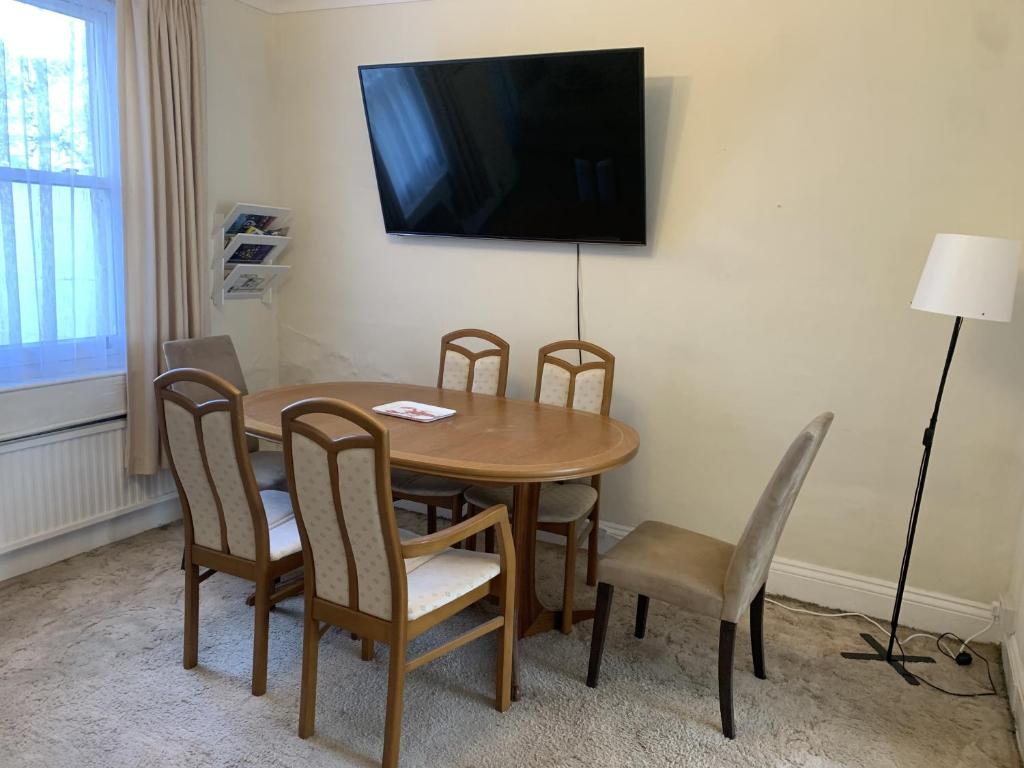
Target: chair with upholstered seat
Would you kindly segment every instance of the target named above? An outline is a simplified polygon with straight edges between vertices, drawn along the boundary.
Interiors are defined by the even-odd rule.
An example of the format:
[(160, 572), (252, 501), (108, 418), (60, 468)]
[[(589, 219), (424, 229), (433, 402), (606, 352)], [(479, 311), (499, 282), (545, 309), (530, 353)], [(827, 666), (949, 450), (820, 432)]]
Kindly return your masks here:
[(171, 370), (154, 381), (163, 440), (177, 487), (184, 520), (185, 620), (183, 665), (188, 670), (198, 663), (199, 584), (219, 571), (255, 582), (255, 623), (253, 649), (252, 694), (261, 696), (266, 690), (270, 608), (277, 602), (302, 591), (302, 579), (296, 579), (273, 592), (277, 579), (302, 566), (301, 543), (288, 494), (277, 490), (258, 490), (245, 439), (240, 391), (225, 379), (206, 371), (188, 368)]
[[(383, 763), (387, 768), (398, 763), (405, 674), (490, 632), (497, 631), (495, 708), (503, 712), (510, 706), (514, 641), (515, 552), (506, 510), (498, 505), (473, 519), (423, 537), (407, 537), (397, 528), (390, 489), (389, 435), (385, 427), (370, 414), (339, 400), (316, 398), (294, 403), (281, 413), (287, 470), (304, 553), (306, 584), (299, 736), (308, 738), (314, 731), (318, 648), (325, 626), (338, 626), (362, 637), (364, 660), (372, 659), (374, 641), (389, 644), (389, 670)], [(417, 658), (406, 660), (407, 644), (419, 635), (488, 595), (497, 596), (500, 614)], [(498, 555), (452, 549), (450, 545), (490, 528), (495, 528), (500, 545)], [(339, 436), (321, 431), (332, 420), (337, 427), (326, 427)]]
[[(438, 388), (505, 397), (509, 354), (509, 344), (499, 336), (481, 329), (461, 329), (442, 336), (440, 359), (437, 381)], [(427, 529), (430, 534), (437, 530), (437, 508), (450, 509), (453, 525), (461, 522), (464, 503), (463, 493), (467, 486), (465, 482), (442, 477), (426, 475), (406, 470), (394, 469), (391, 476), (393, 498), (424, 504), (427, 508)], [(473, 351), (464, 342), (484, 342), (485, 348)]]
[[(186, 339), (163, 342), (163, 352), (168, 369), (193, 368), (209, 371), (231, 383), (243, 395), (249, 394), (237, 354), (230, 336), (220, 335), (196, 339)], [(257, 438), (247, 437), (246, 442), (250, 455), (250, 462), (259, 488), (286, 491), (287, 487), (282, 455), (280, 451), (260, 450)], [(177, 388), (188, 396), (194, 396), (195, 392), (189, 392), (189, 383), (180, 383)]]
[[(550, 343), (539, 350), (534, 400), (542, 404), (566, 407), (607, 416), (610, 410), (615, 357), (606, 350), (588, 342), (570, 340)], [(588, 538), (587, 584), (596, 585), (599, 526), (600, 475), (580, 480), (543, 484), (540, 490), (538, 512), (538, 529), (565, 537), (566, 549), (564, 565), (562, 633), (571, 633), (577, 546)], [(480, 509), (499, 503), (512, 507), (513, 489), (507, 486), (473, 486), (464, 493), (472, 514)], [(575, 356), (579, 362), (566, 361), (565, 355)], [(593, 359), (583, 362), (583, 352)]]
[(641, 639), (645, 633), (649, 601), (652, 597), (720, 621), (718, 674), (722, 729), (727, 738), (735, 737), (733, 712), (732, 681), (736, 626), (749, 606), (754, 670), (757, 678), (766, 679), (763, 646), (763, 615), (766, 580), (775, 551), (795, 500), (833, 420), (833, 414), (824, 412), (803, 429), (787, 450), (757, 504), (737, 545), (664, 523), (648, 521), (637, 527), (602, 558), (587, 685), (597, 687), (614, 588), (618, 587), (638, 594), (635, 636)]

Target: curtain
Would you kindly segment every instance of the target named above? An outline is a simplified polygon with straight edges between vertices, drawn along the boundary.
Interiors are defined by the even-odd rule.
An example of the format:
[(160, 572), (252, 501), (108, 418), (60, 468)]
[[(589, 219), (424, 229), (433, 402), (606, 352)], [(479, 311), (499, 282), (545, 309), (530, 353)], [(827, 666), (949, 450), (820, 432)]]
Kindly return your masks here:
[(120, 226), (120, 186), (117, 151), (116, 62), (113, 0), (57, 0), (17, 2), (0, 0), (0, 386), (124, 368), (124, 345)]
[(202, 20), (199, 0), (118, 0), (118, 37), (122, 181), (123, 185), (128, 417), (125, 466), (130, 474), (153, 474), (159, 469), (161, 458), (153, 380), (163, 369), (161, 345), (166, 340), (204, 336), (208, 319), (207, 277), (205, 76)]

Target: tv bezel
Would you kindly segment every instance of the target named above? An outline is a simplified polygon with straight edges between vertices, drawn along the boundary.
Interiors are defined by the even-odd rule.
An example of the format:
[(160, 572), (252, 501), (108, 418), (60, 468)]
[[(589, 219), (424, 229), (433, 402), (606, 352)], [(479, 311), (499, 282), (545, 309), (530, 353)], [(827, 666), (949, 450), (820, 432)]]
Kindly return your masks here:
[[(374, 169), (374, 174), (385, 231), (387, 235), (511, 241), (647, 246), (646, 163), (646, 119), (644, 86), (645, 82), (645, 49), (641, 47), (624, 47), (620, 48), (597, 49), (497, 56), (359, 65), (357, 69), (361, 96)], [(362, 71), (381, 68), (418, 67), (442, 64), (461, 64), (541, 58), (554, 58), (617, 52), (636, 52), (639, 56), (639, 107), (642, 129), (640, 146), (642, 155), (641, 178), (642, 232), (640, 240), (585, 238), (561, 238), (428, 232), (413, 230), (389, 230), (384, 214), (384, 200), (381, 187), (375, 142), (371, 127), (362, 75)]]

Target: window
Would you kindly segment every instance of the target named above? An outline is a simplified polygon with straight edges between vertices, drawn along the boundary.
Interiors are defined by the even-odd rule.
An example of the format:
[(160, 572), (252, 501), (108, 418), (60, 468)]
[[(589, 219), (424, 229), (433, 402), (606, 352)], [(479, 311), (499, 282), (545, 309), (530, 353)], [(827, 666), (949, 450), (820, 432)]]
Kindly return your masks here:
[(41, 379), (64, 378), (124, 367), (124, 328), (117, 123), (116, 38), (113, 0), (0, 0), (0, 387)]

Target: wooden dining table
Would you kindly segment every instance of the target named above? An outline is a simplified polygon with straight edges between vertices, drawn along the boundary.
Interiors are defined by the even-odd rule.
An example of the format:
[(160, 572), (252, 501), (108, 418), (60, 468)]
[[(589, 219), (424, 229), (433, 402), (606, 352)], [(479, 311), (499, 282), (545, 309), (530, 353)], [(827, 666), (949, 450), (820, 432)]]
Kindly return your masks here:
[[(324, 397), (346, 401), (365, 409), (403, 399), (456, 410), (454, 416), (426, 424), (377, 414), (389, 429), (392, 467), (479, 484), (514, 485), (512, 518), (517, 559), (517, 598), (518, 636), (523, 637), (560, 627), (561, 611), (545, 607), (537, 594), (535, 569), (538, 507), (541, 483), (591, 477), (627, 463), (639, 449), (639, 436), (633, 428), (613, 418), (572, 409), (507, 398), (425, 386), (387, 382), (340, 381), (288, 386), (263, 391), (244, 397), (245, 427), (248, 434), (270, 441), (282, 441), (281, 410), (292, 403), (309, 398)], [(312, 417), (312, 424), (335, 437), (356, 431), (354, 426), (329, 417)], [(594, 617), (594, 610), (573, 610), (573, 623)]]

